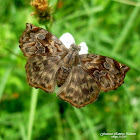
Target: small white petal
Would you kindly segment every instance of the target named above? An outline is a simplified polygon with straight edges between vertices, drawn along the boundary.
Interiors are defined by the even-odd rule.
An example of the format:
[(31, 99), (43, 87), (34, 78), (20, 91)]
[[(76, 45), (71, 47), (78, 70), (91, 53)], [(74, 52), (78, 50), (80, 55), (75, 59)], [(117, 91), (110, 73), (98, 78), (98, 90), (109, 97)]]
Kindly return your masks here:
[(79, 45), (81, 46), (81, 50), (79, 52), (80, 56), (82, 54), (88, 54), (88, 48), (85, 42), (81, 42)]
[(69, 49), (71, 44), (75, 43), (75, 41), (73, 37), (70, 33), (65, 33), (59, 38), (66, 47), (67, 48)]

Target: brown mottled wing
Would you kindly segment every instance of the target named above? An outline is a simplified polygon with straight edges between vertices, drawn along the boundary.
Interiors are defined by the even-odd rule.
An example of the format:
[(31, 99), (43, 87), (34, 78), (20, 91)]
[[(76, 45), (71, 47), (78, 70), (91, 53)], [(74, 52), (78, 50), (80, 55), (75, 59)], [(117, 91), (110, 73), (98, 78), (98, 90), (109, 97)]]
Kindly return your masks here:
[(20, 47), (24, 55), (27, 57), (42, 55), (54, 54), (57, 53), (62, 52), (66, 52), (67, 50), (67, 49), (58, 38), (53, 35), (44, 29), (33, 25), (34, 24), (27, 23), (26, 25), (26, 29), (23, 34), (20, 38), (19, 43), (20, 43), (19, 47)]
[(82, 67), (88, 74), (92, 76), (100, 87), (102, 91), (106, 92), (112, 90), (116, 89), (124, 82), (125, 74), (129, 71), (129, 67), (123, 64), (122, 64), (111, 58), (99, 55), (93, 54), (82, 54), (84, 55), (80, 55), (80, 59)]
[(94, 80), (92, 76), (88, 75), (81, 67), (82, 66), (74, 66), (72, 69), (65, 82), (60, 88), (57, 95), (62, 99), (79, 108), (84, 106), (90, 103), (91, 103), (96, 100), (100, 91), (99, 87), (98, 86)]
[(51, 93), (54, 92), (56, 83), (56, 74), (61, 65), (61, 57), (59, 56), (53, 56), (47, 57), (49, 56), (37, 56), (35, 57), (30, 57), (27, 62), (26, 66), (26, 70), (28, 81), (30, 85), (36, 87), (36, 88), (40, 88), (47, 92)]

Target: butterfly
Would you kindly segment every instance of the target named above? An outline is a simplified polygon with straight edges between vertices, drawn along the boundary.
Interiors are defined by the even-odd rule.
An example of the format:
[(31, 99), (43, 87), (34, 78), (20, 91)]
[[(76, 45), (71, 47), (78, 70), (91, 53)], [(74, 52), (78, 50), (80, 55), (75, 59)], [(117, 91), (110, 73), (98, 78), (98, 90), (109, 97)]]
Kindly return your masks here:
[(56, 84), (60, 87), (58, 91), (57, 96), (63, 100), (68, 102), (74, 106), (78, 108), (82, 107), (90, 103), (91, 103), (97, 99), (100, 92), (101, 91), (105, 92), (116, 89), (124, 82), (125, 74), (129, 71), (129, 67), (125, 65), (120, 63), (113, 59), (108, 57), (95, 54), (85, 54), (79, 55), (80, 46), (75, 44), (76, 43), (71, 44), (70, 48), (68, 50), (65, 46), (59, 39), (45, 29), (32, 25), (34, 24), (26, 23), (26, 29), (20, 38), (19, 42), (20, 44), (19, 46), (23, 53), (25, 57), (28, 57), (28, 59), (25, 67), (29, 84), (30, 85), (36, 88), (40, 88), (48, 93), (54, 93)]

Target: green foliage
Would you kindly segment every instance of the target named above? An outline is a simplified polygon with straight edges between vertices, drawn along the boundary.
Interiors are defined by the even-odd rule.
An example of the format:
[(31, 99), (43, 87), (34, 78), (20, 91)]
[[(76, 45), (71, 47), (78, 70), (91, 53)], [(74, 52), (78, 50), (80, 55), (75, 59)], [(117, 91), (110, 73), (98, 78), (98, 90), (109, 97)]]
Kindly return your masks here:
[[(59, 38), (63, 33), (68, 32), (74, 36), (77, 44), (81, 42), (85, 41), (89, 47), (90, 53), (94, 53), (111, 57), (127, 65), (132, 69), (127, 73), (124, 84), (116, 90), (105, 93), (101, 92), (97, 101), (83, 108), (78, 109), (63, 101), (56, 97), (56, 93), (52, 94), (48, 94), (41, 90), (32, 89), (27, 83), (25, 69), (26, 60), (19, 48), (19, 38), (25, 29), (25, 23), (31, 23), (44, 28), (46, 27), (39, 24), (35, 17), (31, 16), (32, 8), (28, 1), (20, 0), (7, 0), (5, 1), (0, 1), (0, 72), (0, 140), (47, 140), (51, 140), (56, 139), (61, 140), (65, 139), (88, 140), (106, 140), (111, 139), (110, 136), (100, 136), (100, 133), (128, 132), (137, 133), (136, 136), (127, 136), (128, 140), (135, 139), (133, 140), (140, 139), (140, 89), (140, 28), (140, 20), (139, 16), (140, 12), (140, 7), (123, 3), (117, 2), (117, 0), (112, 1), (108, 0), (103, 1), (99, 0), (81, 0), (77, 1), (63, 0), (54, 0), (50, 1), (55, 8), (54, 19), (50, 29), (51, 32)], [(136, 3), (138, 1), (134, 0), (130, 2)]]

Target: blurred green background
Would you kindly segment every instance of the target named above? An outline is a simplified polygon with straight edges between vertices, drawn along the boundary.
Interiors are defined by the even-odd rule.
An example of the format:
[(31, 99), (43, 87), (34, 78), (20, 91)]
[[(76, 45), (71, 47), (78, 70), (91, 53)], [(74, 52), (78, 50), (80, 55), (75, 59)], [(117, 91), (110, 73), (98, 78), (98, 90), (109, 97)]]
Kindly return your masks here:
[(85, 40), (91, 53), (98, 54), (114, 58), (118, 61), (128, 65), (131, 69), (126, 75), (123, 85), (116, 90), (105, 93), (101, 92), (97, 101), (82, 108), (78, 109), (59, 99), (56, 95), (56, 93), (52, 94), (45, 93), (44, 91), (30, 87), (26, 79), (25, 67), (26, 59), (19, 48), (19, 38), (25, 29), (25, 24), (30, 23), (45, 28), (45, 26), (39, 24), (35, 17), (30, 15), (33, 11), (30, 1), (26, 0), (0, 0), (0, 140), (57, 140), (69, 140), (73, 139), (78, 140), (107, 140), (112, 138), (109, 136), (99, 136), (102, 132), (111, 133), (117, 132), (124, 133), (129, 132), (137, 134), (123, 139), (134, 140), (140, 140), (140, 0), (137, 5), (138, 0), (113, 0), (81, 0), (77, 1), (67, 0), (50, 0), (51, 4), (55, 7), (55, 19), (50, 30), (55, 36), (60, 37), (63, 33), (68, 32), (74, 36), (77, 44)]

